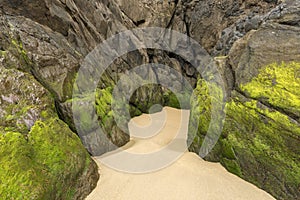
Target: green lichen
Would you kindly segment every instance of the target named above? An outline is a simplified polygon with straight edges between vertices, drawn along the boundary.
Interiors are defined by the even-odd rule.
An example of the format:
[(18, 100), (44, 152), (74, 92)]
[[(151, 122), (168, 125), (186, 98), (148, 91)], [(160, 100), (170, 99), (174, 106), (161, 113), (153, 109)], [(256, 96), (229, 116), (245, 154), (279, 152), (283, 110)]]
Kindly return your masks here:
[[(211, 133), (217, 132), (221, 128), (222, 124), (218, 123), (211, 124), (211, 120), (213, 117), (217, 121), (223, 121), (222, 116), (224, 115), (223, 110), (223, 101), (224, 95), (220, 86), (215, 83), (207, 82), (203, 79), (199, 79), (197, 85), (197, 86), (193, 92), (191, 100), (191, 110), (189, 126), (189, 144), (192, 137), (193, 141), (193, 145), (188, 149), (198, 152), (202, 144), (203, 143), (197, 144), (195, 140), (203, 142), (209, 128), (212, 130)], [(211, 111), (213, 104), (214, 106), (215, 112)], [(209, 136), (215, 137), (213, 134)]]
[(260, 70), (259, 75), (251, 81), (251, 82), (241, 86), (242, 90), (247, 92), (251, 98), (253, 98), (268, 102), (273, 106), (294, 114), (300, 117), (300, 63), (293, 62), (289, 63), (283, 63), (280, 65), (272, 64)]
[[(229, 171), (253, 183), (267, 191), (278, 199), (296, 199), (299, 197), (300, 177), (300, 153), (299, 144), (300, 128), (299, 124), (300, 102), (300, 76), (300, 63), (282, 63), (281, 65), (273, 64), (262, 68), (259, 75), (250, 82), (240, 86), (243, 94), (233, 91), (231, 95), (231, 100), (226, 103), (226, 120), (219, 141), (211, 152), (205, 159), (212, 161), (219, 161)], [(189, 132), (195, 131), (194, 123), (199, 121), (199, 126), (190, 149), (198, 153), (208, 128), (211, 118), (211, 109), (210, 105), (212, 100), (208, 92), (208, 87), (201, 79), (198, 83), (191, 101), (192, 106)]]
[(167, 106), (179, 109), (190, 109), (190, 102), (191, 94), (187, 91), (183, 91), (175, 93), (168, 89), (167, 90), (163, 92), (163, 102), (164, 106)]
[(113, 88), (109, 87), (105, 89), (98, 89), (97, 88), (95, 97), (96, 101), (95, 103), (96, 105), (96, 111), (98, 116), (103, 119), (108, 113), (111, 109), (112, 99), (112, 89)]
[[(242, 169), (243, 177), (251, 180), (271, 192), (276, 179), (272, 176), (280, 176), (282, 182), (291, 186), (300, 186), (300, 157), (296, 145), (298, 143), (296, 139), (300, 132), (300, 127), (296, 124), (292, 123), (290, 119), (277, 111), (273, 111), (267, 108), (261, 109), (256, 106), (258, 102), (253, 100), (249, 102), (241, 102), (234, 100), (228, 103), (228, 108), (227, 112), (228, 120), (225, 125), (223, 132), (228, 134), (227, 138), (224, 139), (234, 147), (238, 147), (239, 151), (237, 153), (238, 155), (236, 159), (242, 165), (252, 167), (246, 171)], [(257, 172), (254, 166), (259, 166), (264, 168), (268, 171), (273, 172), (269, 182), (263, 184), (260, 177), (255, 177), (259, 174), (265, 172)], [(253, 166), (248, 166), (248, 158), (243, 155), (242, 151), (246, 151), (254, 157)]]
[[(193, 130), (189, 132), (197, 132), (201, 135), (206, 135), (209, 126), (211, 115), (211, 100), (212, 100), (209, 94), (209, 89), (206, 82), (202, 79), (199, 79), (197, 86), (194, 91), (191, 100), (191, 104), (192, 110), (190, 119), (191, 123), (189, 128), (191, 128), (195, 127), (194, 123), (198, 123), (198, 130)], [(198, 120), (199, 121), (194, 121), (194, 120)]]
[(239, 176), (242, 176), (242, 171), (240, 166), (236, 160), (231, 160), (226, 158), (222, 158), (220, 161), (223, 166), (230, 172)]
[(180, 109), (180, 104), (178, 99), (174, 93), (170, 91), (166, 91), (168, 92), (164, 92), (164, 100), (165, 104), (171, 107), (175, 108)]
[(133, 117), (139, 116), (142, 115), (142, 111), (137, 108), (134, 106), (130, 106), (130, 116)]
[(114, 121), (113, 113), (112, 108), (113, 99), (112, 98), (112, 89), (113, 88), (109, 87), (105, 89), (97, 89), (96, 92), (96, 99), (95, 103), (96, 107), (96, 112), (99, 118), (99, 122), (105, 130), (108, 135), (111, 135), (112, 128), (115, 122)]
[(26, 51), (23, 46), (23, 43), (20, 41), (18, 41), (14, 39), (11, 40), (12, 45), (16, 48), (19, 54), (27, 64), (31, 64), (31, 61), (28, 56)]
[(0, 199), (73, 199), (81, 195), (78, 190), (84, 187), (84, 183), (88, 184), (86, 188), (93, 187), (89, 176), (96, 175), (96, 169), (89, 156), (78, 137), (70, 130), (66, 124), (57, 118), (57, 113), (55, 112), (54, 103), (50, 93), (28, 73), (33, 67), (23, 44), (19, 41), (12, 38), (8, 45), (3, 46), (7, 51), (0, 54), (7, 54), (0, 64), (1, 93), (0, 140)]
[(224, 140), (220, 140), (222, 152), (222, 156), (225, 158), (233, 160), (237, 158), (236, 157), (232, 144), (227, 140), (222, 139)]
[(108, 87), (104, 89), (96, 89), (95, 100), (96, 111), (100, 125), (102, 126), (109, 137), (111, 137), (113, 133), (113, 127), (115, 127), (117, 123), (125, 129), (127, 128), (127, 124), (130, 119), (130, 116), (128, 116), (124, 113), (122, 114), (118, 114), (116, 117), (114, 111), (116, 111), (121, 112), (125, 110), (129, 111), (129, 107), (127, 104), (126, 106), (124, 102), (118, 102), (113, 99), (112, 92), (112, 87)]
[(0, 199), (73, 199), (74, 189), (78, 187), (77, 181), (90, 164), (90, 159), (88, 154), (83, 147), (78, 137), (70, 131), (66, 124), (55, 117), (44, 122), (37, 121), (27, 136), (17, 132), (4, 132), (0, 133), (0, 163), (1, 167), (0, 172)]
[(2, 82), (1, 88), (2, 92), (1, 94), (3, 99), (1, 103), (2, 114), (0, 117), (0, 126), (7, 127), (11, 127), (10, 131), (20, 132), (24, 134), (28, 133), (30, 128), (30, 124), (25, 122), (32, 121), (33, 124), (34, 120), (31, 118), (38, 117), (40, 112), (46, 111), (50, 117), (55, 115), (53, 102), (49, 93), (30, 75), (26, 73), (19, 71), (15, 69), (7, 69), (0, 65), (0, 78)]
[(0, 50), (0, 56), (5, 57), (7, 53), (6, 51)]

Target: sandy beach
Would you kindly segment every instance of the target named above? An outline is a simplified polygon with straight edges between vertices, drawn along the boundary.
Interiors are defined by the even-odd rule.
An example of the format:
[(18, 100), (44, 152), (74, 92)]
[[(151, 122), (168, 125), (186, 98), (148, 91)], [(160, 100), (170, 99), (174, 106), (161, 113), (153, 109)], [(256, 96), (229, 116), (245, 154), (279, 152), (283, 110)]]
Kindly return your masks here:
[[(165, 107), (162, 112), (151, 114), (144, 114), (138, 117), (132, 119), (129, 123), (129, 128), (131, 135), (131, 141), (126, 145), (118, 150), (106, 154), (100, 157), (94, 157), (99, 167), (100, 178), (96, 188), (87, 198), (87, 200), (175, 200), (241, 200), (275, 200), (272, 196), (253, 185), (226, 171), (226, 169), (217, 163), (206, 162), (197, 155), (186, 150), (186, 141), (189, 115), (189, 111), (185, 110), (181, 110)], [(143, 157), (147, 159), (138, 159)]]

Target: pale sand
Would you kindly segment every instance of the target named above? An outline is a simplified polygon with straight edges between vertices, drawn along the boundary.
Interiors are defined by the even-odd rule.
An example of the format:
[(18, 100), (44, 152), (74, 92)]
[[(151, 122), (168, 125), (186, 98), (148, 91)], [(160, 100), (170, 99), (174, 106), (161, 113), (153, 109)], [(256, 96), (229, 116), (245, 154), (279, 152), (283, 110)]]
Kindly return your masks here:
[[(144, 114), (131, 120), (129, 126), (132, 138), (130, 142), (122, 148), (123, 151), (117, 151), (107, 154), (101, 158), (95, 158), (99, 167), (100, 179), (95, 190), (87, 197), (87, 200), (199, 200), (270, 200), (275, 198), (253, 185), (226, 171), (220, 164), (207, 162), (200, 158), (196, 154), (185, 151), (180, 158), (176, 160), (171, 164), (159, 170), (153, 172), (136, 174), (117, 171), (106, 166), (103, 162), (107, 164), (106, 159), (114, 160), (116, 155), (122, 155), (115, 161), (121, 165), (127, 161), (132, 162), (129, 157), (123, 156), (122, 152), (128, 152), (140, 154), (152, 152), (156, 152), (162, 149), (166, 145), (177, 135), (173, 146), (165, 148), (168, 153), (184, 151), (189, 116), (189, 112), (166, 107), (162, 112), (150, 115)], [(153, 135), (150, 130), (154, 130), (160, 133), (152, 137), (145, 139), (139, 139)], [(157, 160), (148, 163), (151, 167), (151, 163), (157, 163)], [(136, 124), (147, 127), (133, 126)], [(141, 164), (136, 161), (136, 165)], [(163, 119), (167, 116), (167, 120)], [(180, 127), (181, 121), (183, 125)]]

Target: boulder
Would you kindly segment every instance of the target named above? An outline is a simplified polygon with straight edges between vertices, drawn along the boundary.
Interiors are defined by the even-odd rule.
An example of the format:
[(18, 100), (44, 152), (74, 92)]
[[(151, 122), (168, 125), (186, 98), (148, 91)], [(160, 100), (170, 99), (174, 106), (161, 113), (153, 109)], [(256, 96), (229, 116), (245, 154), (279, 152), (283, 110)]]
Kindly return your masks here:
[[(95, 186), (99, 177), (97, 170), (97, 166), (86, 151), (77, 135), (71, 131), (67, 125), (59, 119), (55, 111), (53, 99), (48, 91), (28, 73), (19, 71), (15, 69), (6, 69), (1, 62), (0, 67), (1, 94), (0, 103), (0, 162), (1, 166), (0, 175), (0, 199), (84, 199)], [(1, 57), (10, 52), (3, 52)]]

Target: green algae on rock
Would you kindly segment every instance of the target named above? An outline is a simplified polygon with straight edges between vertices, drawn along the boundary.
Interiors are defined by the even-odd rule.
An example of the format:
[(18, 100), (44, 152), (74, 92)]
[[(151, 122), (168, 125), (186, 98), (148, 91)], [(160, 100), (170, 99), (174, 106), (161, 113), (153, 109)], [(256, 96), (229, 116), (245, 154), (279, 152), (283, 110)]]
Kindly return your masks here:
[(98, 178), (97, 167), (90, 157), (77, 136), (71, 131), (67, 125), (58, 118), (55, 112), (54, 103), (50, 93), (37, 82), (30, 74), (13, 69), (7, 69), (0, 64), (0, 88), (1, 92), (0, 105), (0, 199), (83, 199), (95, 186)]
[(5, 127), (11, 131), (19, 132), (24, 134), (28, 133), (28, 132), (36, 120), (45, 118), (40, 113), (47, 113), (48, 116), (51, 117), (55, 116), (54, 108), (54, 104), (51, 96), (48, 91), (41, 86), (32, 76), (26, 73), (13, 69), (6, 69), (0, 63), (0, 77), (1, 81), (0, 88), (1, 92), (0, 105), (0, 126)]
[[(262, 68), (258, 76), (247, 83), (240, 86), (242, 92), (232, 91), (230, 100), (226, 105), (226, 118), (221, 137), (215, 147), (205, 159), (212, 161), (218, 161), (223, 164), (227, 170), (255, 184), (259, 187), (267, 191), (279, 199), (296, 199), (299, 197), (300, 175), (300, 161), (299, 138), (300, 134), (299, 117), (299, 86), (299, 63), (291, 62), (292, 63), (273, 64)], [(207, 91), (207, 86), (200, 80), (195, 90), (197, 98), (193, 98), (191, 102), (192, 104), (190, 131), (192, 133), (193, 123), (193, 119), (199, 119), (199, 126), (197, 135), (194, 139), (190, 149), (198, 153), (211, 120), (210, 117), (211, 109), (209, 105), (211, 98)]]
[(17, 132), (0, 133), (0, 161), (1, 165), (0, 176), (0, 197), (4, 199), (69, 199), (82, 198), (89, 193), (87, 191), (80, 194), (76, 190), (81, 187), (82, 181), (90, 169), (90, 165), (94, 165), (91, 160), (88, 154), (82, 145), (78, 137), (70, 130), (66, 124), (57, 118), (53, 118), (45, 121), (36, 121), (28, 135), (24, 135)]
[[(290, 199), (296, 197), (300, 178), (300, 169), (299, 143), (298, 139), (300, 131), (299, 125), (290, 118), (283, 114), (273, 109), (271, 109), (254, 100), (243, 99), (243, 97), (237, 97), (227, 104), (227, 117), (223, 132), (224, 138), (220, 139), (221, 145), (225, 141), (230, 144), (234, 153), (234, 159), (237, 163), (236, 170), (241, 170), (241, 174), (235, 173), (247, 180), (254, 183), (275, 196), (279, 199)], [(229, 159), (225, 149), (221, 146), (220, 153), (221, 157), (219, 161), (223, 162), (224, 158)], [(291, 193), (287, 193), (281, 189), (286, 187)], [(228, 168), (229, 171), (234, 172), (230, 168)]]
[[(114, 144), (118, 146), (122, 146), (128, 142), (129, 141), (129, 137), (127, 124), (130, 120), (130, 116), (127, 116), (126, 113), (119, 114), (118, 116), (114, 116), (114, 111), (118, 110), (119, 111), (124, 111), (124, 109), (129, 110), (129, 105), (126, 105), (125, 102), (116, 102), (113, 98), (113, 93), (112, 95), (113, 90), (112, 87), (108, 87), (104, 89), (97, 89), (96, 92), (96, 99), (95, 103), (96, 105), (96, 112), (98, 116), (99, 120), (99, 122), (104, 129), (108, 137)], [(114, 109), (112, 108), (114, 105)]]
[(300, 119), (300, 63), (292, 62), (290, 63), (281, 63), (280, 65), (274, 64), (268, 66), (261, 70), (260, 74), (249, 83), (242, 85), (241, 89), (246, 92), (249, 97), (269, 104), (277, 109), (281, 109), (281, 110), (294, 116)]
[[(211, 82), (207, 82), (200, 78), (191, 98), (191, 110), (189, 126), (189, 131), (188, 144), (191, 144), (189, 148), (192, 151), (196, 151), (202, 156), (206, 155), (210, 151), (214, 145), (215, 141), (217, 141), (219, 137), (219, 133), (222, 128), (224, 120), (225, 93), (220, 85), (216, 83)], [(214, 123), (211, 123), (211, 119), (215, 119)], [(212, 155), (211, 153), (207, 156)]]

